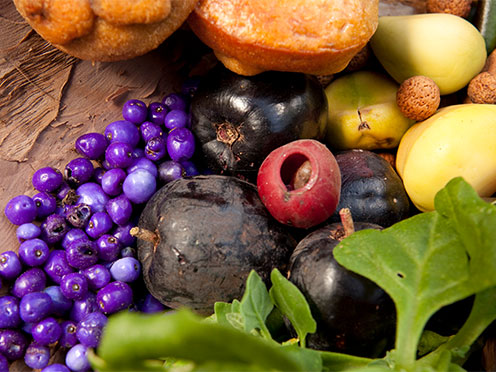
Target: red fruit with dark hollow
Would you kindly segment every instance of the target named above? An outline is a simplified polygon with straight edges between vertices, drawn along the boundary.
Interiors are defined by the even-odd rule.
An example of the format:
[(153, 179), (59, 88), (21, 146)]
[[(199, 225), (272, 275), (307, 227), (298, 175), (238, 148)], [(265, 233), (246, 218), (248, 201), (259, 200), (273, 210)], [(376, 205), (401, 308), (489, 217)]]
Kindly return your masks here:
[(310, 228), (323, 222), (332, 215), (336, 208), (340, 198), (341, 180), (340, 169), (332, 152), (323, 144), (316, 140), (308, 139), (303, 139), (291, 142), (272, 151), (265, 159), (259, 169), (257, 179), (258, 193), (265, 206), (274, 218), (282, 223), (299, 228)]

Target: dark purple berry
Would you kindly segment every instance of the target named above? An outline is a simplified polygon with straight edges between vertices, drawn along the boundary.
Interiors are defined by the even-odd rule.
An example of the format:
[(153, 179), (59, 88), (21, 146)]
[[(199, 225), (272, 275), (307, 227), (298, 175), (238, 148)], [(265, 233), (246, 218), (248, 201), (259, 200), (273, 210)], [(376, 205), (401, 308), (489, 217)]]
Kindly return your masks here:
[(144, 156), (144, 149), (143, 149), (140, 147), (135, 147), (133, 150), (132, 156), (134, 160), (145, 157)]
[(176, 179), (184, 177), (186, 173), (181, 163), (171, 160), (167, 160), (159, 164), (158, 169), (158, 177), (160, 184), (164, 185)]
[(87, 347), (81, 344), (77, 344), (70, 349), (66, 354), (65, 363), (71, 371), (76, 372), (84, 372), (90, 369), (90, 364), (87, 357), (88, 349)]
[(113, 263), (110, 269), (111, 274), (113, 279), (117, 281), (128, 282), (133, 282), (138, 279), (141, 273), (141, 264), (136, 258), (132, 257), (125, 257), (117, 260)]
[(133, 206), (130, 200), (124, 195), (120, 195), (115, 198), (110, 200), (109, 201), (106, 206), (106, 210), (111, 219), (115, 224), (119, 225), (123, 225), (129, 221), (132, 215), (133, 211)]
[(84, 299), (74, 301), (73, 307), (71, 308), (70, 315), (70, 319), (77, 323), (83, 319), (87, 314), (97, 311), (99, 311), (98, 302), (97, 304), (96, 294), (91, 291), (89, 291)]
[(95, 241), (85, 238), (80, 238), (72, 241), (73, 242), (68, 243), (66, 251), (67, 261), (69, 265), (77, 269), (84, 269), (89, 267), (95, 264), (98, 260), (98, 253)]
[(22, 264), (18, 255), (13, 251), (6, 251), (0, 254), (0, 277), (1, 277), (7, 280), (12, 280), (16, 278), (21, 274), (22, 270)]
[(76, 335), (77, 326), (77, 322), (76, 322), (72, 320), (66, 320), (61, 323), (62, 333), (60, 338), (59, 341), (60, 346), (64, 348), (70, 348), (77, 344), (79, 342)]
[(59, 188), (55, 191), (55, 195), (57, 200), (64, 201), (64, 203), (69, 202), (70, 205), (74, 196), (75, 192), (73, 188), (66, 182), (64, 181)]
[(155, 163), (151, 160), (145, 157), (136, 160), (131, 167), (127, 168), (127, 174), (131, 173), (136, 170), (139, 169), (143, 169), (147, 170), (155, 176), (153, 177), (157, 177), (157, 167)]
[(179, 94), (174, 93), (170, 93), (162, 99), (162, 104), (163, 104), (170, 110), (179, 110), (186, 111), (187, 107), (187, 103), (183, 96)]
[(68, 298), (63, 294), (60, 285), (53, 285), (44, 289), (44, 292), (48, 294), (52, 301), (52, 313), (56, 316), (62, 317), (66, 315), (71, 308), (73, 303), (73, 301)]
[(65, 218), (69, 223), (71, 225), (76, 228), (82, 228), (86, 226), (91, 216), (92, 211), (90, 206), (86, 204), (82, 203), (78, 203), (78, 204), (66, 206), (65, 211)]
[(54, 191), (59, 188), (63, 181), (63, 177), (60, 171), (52, 167), (44, 167), (39, 169), (33, 174), (32, 179), (32, 184), (35, 189), (41, 192), (45, 192), (49, 193)]
[(8, 295), (3, 295), (0, 299), (0, 328), (15, 328), (20, 326), (21, 322), (19, 304), (19, 299), (16, 297)]
[(118, 239), (120, 243), (124, 246), (130, 246), (135, 244), (136, 242), (136, 238), (132, 235), (130, 234), (130, 230), (137, 225), (136, 224), (136, 223), (131, 221), (124, 225), (115, 227), (113, 231), (111, 233), (114, 237)]
[(69, 162), (66, 166), (64, 170), (64, 175), (66, 180), (71, 187), (76, 187), (83, 183), (87, 182), (92, 178), (94, 170), (93, 163), (89, 159), (85, 158), (75, 158)]
[(186, 176), (190, 177), (195, 176), (200, 174), (199, 170), (198, 169), (194, 163), (190, 160), (181, 160), (180, 162), (184, 169), (186, 173)]
[(107, 171), (103, 176), (101, 180), (101, 186), (103, 190), (106, 194), (110, 196), (114, 196), (119, 195), (122, 191), (122, 185), (127, 174), (126, 171), (120, 168), (114, 168)]
[(73, 267), (70, 266), (67, 258), (67, 254), (65, 250), (55, 249), (50, 252), (50, 253), (48, 258), (44, 265), (44, 270), (47, 276), (55, 283), (59, 284), (63, 276), (74, 271)]
[(118, 120), (107, 125), (105, 129), (104, 134), (109, 144), (116, 142), (121, 142), (128, 143), (133, 149), (137, 145), (140, 139), (140, 132), (137, 126), (129, 121), (123, 120)]
[(50, 314), (52, 309), (52, 301), (50, 296), (45, 292), (33, 292), (27, 294), (20, 299), (19, 308), (21, 318), (24, 322), (29, 323), (34, 323), (38, 322)]
[(124, 119), (131, 122), (135, 124), (139, 124), (146, 120), (148, 113), (148, 109), (144, 102), (137, 99), (132, 99), (125, 102), (122, 109), (122, 115)]
[(125, 180), (123, 184), (123, 191), (127, 198), (132, 202), (136, 204), (139, 204), (147, 202), (156, 190), (156, 178), (148, 171), (144, 169), (138, 169), (128, 175)]
[(102, 261), (109, 262), (116, 260), (118, 258), (122, 245), (118, 239), (114, 236), (110, 234), (104, 234), (97, 239), (96, 244), (98, 252), (98, 256)]
[(64, 296), (69, 299), (76, 300), (80, 300), (84, 299), (88, 292), (88, 283), (86, 277), (82, 273), (74, 272), (65, 275), (62, 279), (60, 285), (61, 290)]
[(97, 292), (97, 302), (100, 309), (104, 314), (111, 314), (123, 310), (127, 308), (132, 305), (133, 299), (133, 293), (131, 287), (126, 283), (118, 281), (115, 281), (108, 284)]
[(139, 129), (141, 134), (141, 137), (145, 143), (149, 141), (151, 138), (156, 137), (162, 137), (164, 133), (163, 130), (162, 126), (156, 123), (149, 121), (145, 121), (147, 122), (142, 123)]
[(47, 366), (49, 362), (50, 356), (50, 351), (49, 347), (39, 345), (35, 343), (31, 343), (27, 348), (25, 352), (24, 359), (25, 364), (29, 367), (35, 369), (41, 369)]
[(24, 272), (16, 279), (12, 288), (11, 292), (15, 297), (21, 298), (25, 296), (30, 293), (43, 291), (46, 285), (46, 276), (44, 271), (38, 267), (34, 267), (29, 269)]
[(165, 137), (153, 137), (146, 143), (145, 148), (145, 157), (153, 161), (157, 161), (163, 159), (167, 154), (167, 143)]
[(33, 196), (33, 200), (36, 206), (37, 212), (37, 218), (42, 219), (55, 212), (57, 205), (57, 200), (55, 196), (42, 192), (40, 192)]
[(126, 168), (132, 165), (134, 161), (133, 155), (133, 148), (130, 144), (123, 142), (112, 142), (107, 148), (105, 155), (105, 160), (107, 161), (110, 168)]
[(195, 141), (194, 136), (190, 130), (186, 128), (177, 128), (170, 131), (167, 140), (167, 151), (171, 159), (176, 161), (180, 161), (189, 159), (193, 156), (195, 149)]
[(21, 260), (25, 265), (33, 267), (34, 266), (39, 266), (45, 263), (49, 255), (49, 247), (45, 241), (37, 238), (27, 240), (20, 244), (19, 249), (19, 256)]
[(98, 239), (97, 238), (111, 230), (113, 226), (112, 218), (105, 212), (97, 212), (92, 215), (85, 229), (86, 234), (94, 239)]
[(104, 265), (96, 264), (92, 266), (83, 270), (82, 269), (82, 274), (86, 277), (88, 284), (89, 288), (93, 290), (97, 290), (103, 287), (109, 283), (111, 279), (111, 275), (109, 270)]
[(0, 353), (4, 356), (10, 361), (18, 360), (23, 358), (26, 349), (28, 345), (27, 339), (21, 331), (14, 329), (0, 329)]
[(80, 343), (88, 347), (94, 348), (98, 346), (105, 326), (107, 324), (108, 318), (103, 314), (99, 312), (95, 312), (87, 315), (78, 323), (77, 328), (76, 334), (78, 339)]
[(164, 123), (164, 119), (166, 114), (167, 114), (168, 110), (166, 106), (160, 102), (153, 102), (149, 104), (148, 109), (148, 120), (154, 123), (161, 125)]
[(101, 167), (97, 167), (94, 169), (93, 176), (93, 181), (100, 185), (101, 185), (102, 179), (107, 170), (105, 168)]
[(31, 331), (32, 336), (35, 342), (36, 342), (40, 345), (48, 345), (58, 341), (61, 336), (62, 332), (61, 326), (55, 318), (51, 317), (48, 317), (35, 324)]
[(45, 221), (41, 225), (41, 233), (40, 237), (48, 244), (53, 244), (61, 241), (66, 233), (70, 228), (64, 216), (54, 213), (46, 217)]
[(166, 116), (164, 120), (164, 126), (170, 130), (177, 128), (184, 128), (189, 126), (189, 117), (187, 113), (185, 111), (181, 110), (171, 110)]
[(76, 151), (80, 154), (92, 160), (96, 160), (102, 157), (108, 144), (106, 139), (104, 135), (100, 133), (87, 133), (77, 138), (75, 145)]
[(78, 187), (76, 191), (77, 195), (79, 196), (78, 203), (81, 203), (89, 205), (93, 213), (97, 212), (101, 212), (105, 210), (105, 205), (109, 199), (108, 195), (104, 192), (102, 188), (98, 183), (88, 182)]
[(77, 239), (84, 238), (88, 239), (89, 241), (89, 236), (87, 235), (85, 231), (80, 228), (73, 228), (68, 231), (64, 237), (61, 243), (62, 248), (67, 249), (70, 242), (71, 242)]
[(28, 196), (24, 195), (19, 195), (9, 200), (5, 207), (4, 213), (7, 218), (12, 224), (16, 225), (20, 225), (31, 222), (36, 219), (38, 213), (36, 205), (32, 198)]
[(40, 236), (41, 232), (41, 230), (39, 226), (34, 224), (35, 223), (24, 223), (26, 224), (19, 225), (17, 229), (16, 230), (16, 236), (19, 242), (21, 243), (27, 240), (36, 238)]

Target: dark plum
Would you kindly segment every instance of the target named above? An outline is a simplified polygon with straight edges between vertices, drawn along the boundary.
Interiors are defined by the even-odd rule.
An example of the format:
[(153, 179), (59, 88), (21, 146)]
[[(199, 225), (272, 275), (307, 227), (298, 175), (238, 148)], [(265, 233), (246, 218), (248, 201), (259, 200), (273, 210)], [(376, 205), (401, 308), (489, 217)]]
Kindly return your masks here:
[(151, 234), (151, 240), (138, 239), (138, 253), (142, 266), (143, 277), (150, 293), (166, 305), (171, 307), (188, 306), (201, 313), (211, 313), (215, 301), (231, 301), (242, 296), (246, 279), (251, 269), (256, 270), (265, 281), (274, 267), (284, 268), (292, 250), (296, 244), (285, 228), (271, 217), (260, 200), (254, 185), (234, 177), (213, 175), (215, 176), (198, 176), (190, 179), (182, 178), (169, 183), (157, 192), (147, 204), (140, 217), (139, 228), (135, 229), (135, 233)]

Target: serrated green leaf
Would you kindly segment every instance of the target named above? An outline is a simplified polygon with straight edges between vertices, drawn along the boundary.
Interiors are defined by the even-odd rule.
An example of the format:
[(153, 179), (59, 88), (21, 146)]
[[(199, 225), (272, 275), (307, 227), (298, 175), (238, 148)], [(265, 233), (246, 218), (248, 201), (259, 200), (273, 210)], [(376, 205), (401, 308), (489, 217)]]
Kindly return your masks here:
[(308, 333), (315, 333), (317, 325), (313, 317), (309, 306), (305, 298), (299, 289), (282, 275), (278, 269), (274, 269), (271, 273), (271, 278), (272, 286), (269, 291), (269, 294), (277, 308), (287, 317), (293, 326), (298, 336), (301, 346), (305, 348), (305, 338)]
[(266, 325), (265, 321), (272, 310), (274, 306), (267, 290), (266, 286), (258, 274), (253, 269), (247, 278), (245, 291), (240, 303), (240, 312), (243, 316), (245, 331), (249, 332), (254, 329), (259, 329), (264, 338), (272, 339)]
[(334, 256), (338, 262), (347, 268), (374, 281), (390, 295), (395, 303), (397, 311), (397, 325), (396, 342), (394, 354), (398, 369), (413, 370), (416, 357), (417, 345), (427, 320), (437, 311), (444, 306), (496, 285), (496, 243), (496, 207), (483, 201), (468, 183), (460, 178), (451, 180), (437, 195), (435, 201), (436, 210), (411, 217), (381, 231), (377, 230), (358, 231), (342, 241), (334, 250)]

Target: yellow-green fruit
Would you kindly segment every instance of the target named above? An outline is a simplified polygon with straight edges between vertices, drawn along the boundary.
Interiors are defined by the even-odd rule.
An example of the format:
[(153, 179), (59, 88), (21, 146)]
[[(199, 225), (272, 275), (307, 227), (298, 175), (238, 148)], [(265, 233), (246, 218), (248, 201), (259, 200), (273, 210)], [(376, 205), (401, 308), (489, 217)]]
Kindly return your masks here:
[(397, 16), (383, 16), (379, 18), (379, 25), (370, 42), (371, 47), (375, 55), (387, 72), (399, 83), (414, 75), (423, 75), (431, 78), (439, 87), (442, 95), (452, 93), (466, 86), (471, 79), (481, 71), (487, 57), (485, 42), (480, 32), (469, 22), (463, 18), (451, 14), (434, 13)]
[(369, 71), (358, 71), (340, 77), (333, 81), (325, 89), (329, 106), (329, 118), (326, 141), (329, 146), (333, 149), (341, 150), (358, 148), (370, 150), (396, 148), (403, 134), (413, 122), (402, 114), (396, 103), (396, 93), (399, 85), (387, 75)]
[(486, 104), (460, 104), (443, 108), (425, 121), (416, 123), (406, 132), (401, 141), (397, 152), (396, 163), (396, 168), (403, 181), (406, 190), (410, 198), (417, 208), (422, 211), (430, 211), (434, 209), (434, 198), (437, 192), (445, 186), (452, 178), (461, 176), (476, 190), (481, 197), (491, 196), (496, 190), (496, 105)]

